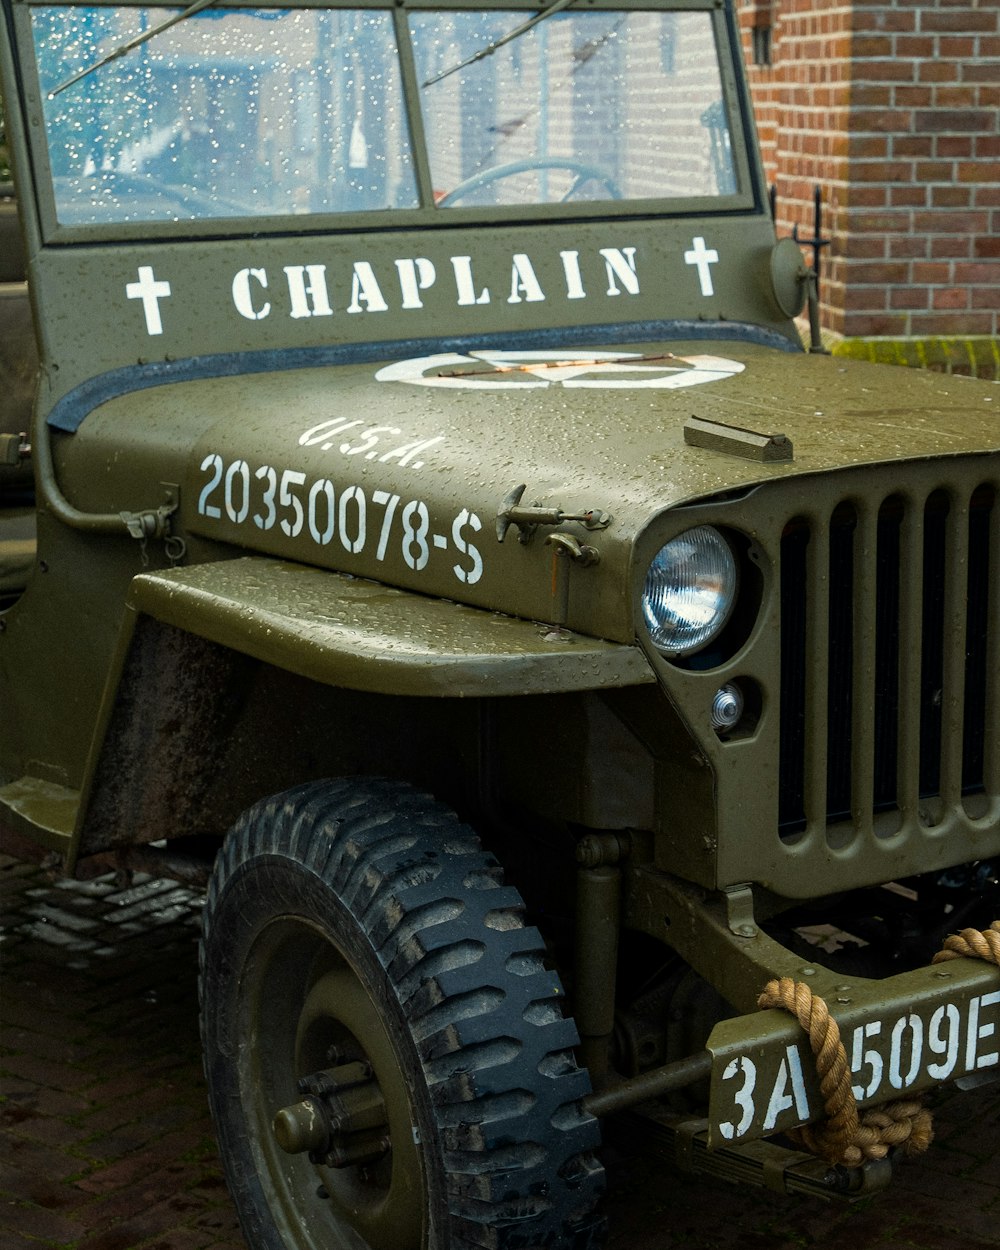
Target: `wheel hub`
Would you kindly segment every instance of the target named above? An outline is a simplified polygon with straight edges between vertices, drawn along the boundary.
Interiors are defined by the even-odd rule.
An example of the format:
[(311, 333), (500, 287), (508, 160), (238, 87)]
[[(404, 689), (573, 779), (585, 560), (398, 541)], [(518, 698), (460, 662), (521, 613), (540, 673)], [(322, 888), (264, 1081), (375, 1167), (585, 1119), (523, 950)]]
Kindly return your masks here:
[(337, 1168), (370, 1165), (387, 1155), (391, 1146), (385, 1104), (370, 1064), (359, 1060), (316, 1072), (299, 1080), (299, 1091), (305, 1095), (303, 1099), (278, 1111), (273, 1122), (274, 1136), (282, 1150), (290, 1154), (308, 1153), (311, 1162)]

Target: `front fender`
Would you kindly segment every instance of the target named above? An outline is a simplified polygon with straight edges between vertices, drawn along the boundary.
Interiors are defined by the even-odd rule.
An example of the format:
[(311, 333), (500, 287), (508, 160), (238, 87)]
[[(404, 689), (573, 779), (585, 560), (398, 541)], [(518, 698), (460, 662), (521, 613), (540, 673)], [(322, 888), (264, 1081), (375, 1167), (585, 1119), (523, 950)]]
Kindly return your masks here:
[(323, 684), (376, 693), (432, 697), (506, 696), (569, 692), (653, 683), (653, 671), (639, 649), (323, 570), (275, 560), (250, 557), (136, 576), (127, 601), (133, 611)]
[[(223, 830), (245, 806), (273, 788), (344, 765), (317, 746), (321, 741), (356, 742), (368, 744), (382, 767), (389, 767), (387, 705), (414, 702), (413, 729), (427, 739), (432, 721), (439, 738), (459, 750), (474, 737), (476, 699), (561, 694), (653, 683), (653, 673), (639, 648), (617, 644), (311, 567), (256, 556), (138, 575), (129, 586), (125, 618), (93, 745), (68, 860), (118, 846)], [(278, 780), (267, 779), (267, 768), (278, 769)], [(260, 683), (262, 670), (274, 679)]]

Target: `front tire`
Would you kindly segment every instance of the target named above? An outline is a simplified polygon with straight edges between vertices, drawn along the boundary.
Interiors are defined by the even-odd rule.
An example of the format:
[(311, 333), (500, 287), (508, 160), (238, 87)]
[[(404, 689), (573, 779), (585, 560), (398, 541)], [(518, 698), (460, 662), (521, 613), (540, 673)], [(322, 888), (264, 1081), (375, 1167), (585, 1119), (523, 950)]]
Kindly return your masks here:
[(522, 923), (523, 903), (468, 827), (435, 801), (393, 781), (349, 781), (308, 784), (257, 804), (238, 821), (218, 858), (208, 894), (201, 952), (202, 1029), (209, 1094), (226, 1172), (249, 1245), (259, 1250), (450, 1250), (462, 1247), (584, 1249), (599, 1245), (601, 1223), (593, 1214), (604, 1176), (593, 1154), (599, 1138), (597, 1122), (579, 1107), (590, 1083), (573, 1059), (574, 1025), (560, 1013), (560, 981), (543, 966), (541, 937)]

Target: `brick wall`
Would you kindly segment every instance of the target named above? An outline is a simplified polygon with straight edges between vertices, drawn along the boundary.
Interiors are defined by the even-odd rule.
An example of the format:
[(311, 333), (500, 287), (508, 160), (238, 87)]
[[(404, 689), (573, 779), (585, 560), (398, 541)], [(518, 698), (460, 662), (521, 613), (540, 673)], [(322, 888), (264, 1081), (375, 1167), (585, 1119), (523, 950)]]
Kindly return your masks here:
[(996, 336), (1000, 331), (1000, 8), (999, 0), (846, 0), (841, 4), (806, 0), (738, 0), (753, 99), (768, 177), (778, 187), (778, 233), (812, 234), (812, 187), (821, 184), (824, 198), (823, 229), (833, 242), (823, 256), (823, 328), (842, 336)]

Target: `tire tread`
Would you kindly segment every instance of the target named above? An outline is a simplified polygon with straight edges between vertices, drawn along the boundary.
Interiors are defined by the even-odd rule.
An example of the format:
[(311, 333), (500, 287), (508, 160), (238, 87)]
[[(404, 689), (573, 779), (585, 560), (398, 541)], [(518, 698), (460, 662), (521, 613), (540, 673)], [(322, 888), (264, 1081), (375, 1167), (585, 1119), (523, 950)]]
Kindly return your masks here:
[(593, 1152), (600, 1142), (597, 1123), (579, 1104), (590, 1088), (586, 1072), (576, 1067), (571, 1050), (578, 1040), (573, 1022), (561, 1014), (563, 990), (556, 974), (545, 967), (541, 934), (524, 923), (524, 906), (516, 889), (505, 884), (496, 858), (482, 850), (474, 833), (447, 808), (403, 783), (378, 778), (307, 783), (261, 802), (240, 817), (220, 853), (208, 891), (201, 958), (211, 946), (213, 917), (225, 892), (238, 887), (253, 863), (274, 859), (293, 860), (332, 889), (364, 927), (406, 1017), (425, 1076), (443, 1154), (450, 1215), (449, 1250), (476, 1246), (488, 1250), (592, 1250), (602, 1243), (603, 1222), (592, 1213), (603, 1188), (603, 1172)]

